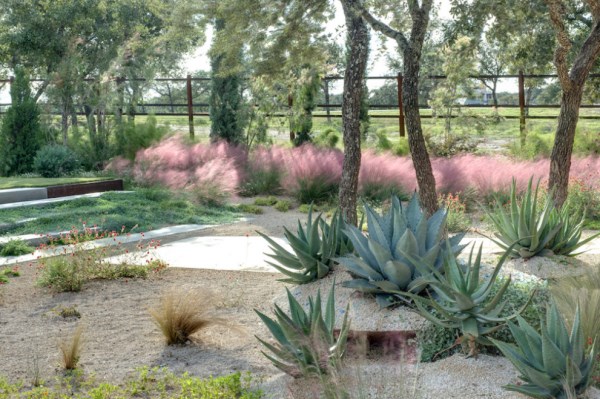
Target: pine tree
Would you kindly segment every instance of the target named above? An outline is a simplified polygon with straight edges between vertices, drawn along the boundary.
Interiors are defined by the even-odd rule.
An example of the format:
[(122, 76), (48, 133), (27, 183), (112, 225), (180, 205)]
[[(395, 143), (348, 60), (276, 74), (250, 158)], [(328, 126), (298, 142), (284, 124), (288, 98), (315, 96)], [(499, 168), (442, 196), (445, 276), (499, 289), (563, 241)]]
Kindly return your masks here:
[(43, 136), (39, 120), (40, 115), (38, 107), (35, 101), (32, 97), (28, 78), (22, 68), (15, 68), (15, 78), (11, 86), (10, 92), (12, 104), (2, 119), (2, 125), (0, 129), (0, 175), (8, 176), (30, 172), (36, 152), (43, 146)]

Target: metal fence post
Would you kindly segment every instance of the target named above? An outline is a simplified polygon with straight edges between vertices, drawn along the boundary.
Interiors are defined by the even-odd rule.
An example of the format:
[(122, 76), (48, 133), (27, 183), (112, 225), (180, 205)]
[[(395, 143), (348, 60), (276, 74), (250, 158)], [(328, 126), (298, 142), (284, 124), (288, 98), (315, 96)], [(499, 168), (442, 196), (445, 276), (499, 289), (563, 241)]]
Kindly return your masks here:
[(398, 96), (399, 124), (399, 133), (400, 137), (405, 137), (405, 120), (403, 108), (402, 88), (403, 84), (403, 77), (401, 73), (397, 73)]
[(194, 128), (193, 111), (193, 107), (192, 84), (192, 79), (190, 73), (187, 76), (187, 100), (188, 112), (189, 134), (191, 139), (194, 139), (195, 135)]
[(520, 137), (521, 147), (525, 146), (526, 140), (526, 124), (525, 101), (524, 78), (524, 76), (522, 69), (519, 73), (518, 81), (519, 97), (520, 121)]

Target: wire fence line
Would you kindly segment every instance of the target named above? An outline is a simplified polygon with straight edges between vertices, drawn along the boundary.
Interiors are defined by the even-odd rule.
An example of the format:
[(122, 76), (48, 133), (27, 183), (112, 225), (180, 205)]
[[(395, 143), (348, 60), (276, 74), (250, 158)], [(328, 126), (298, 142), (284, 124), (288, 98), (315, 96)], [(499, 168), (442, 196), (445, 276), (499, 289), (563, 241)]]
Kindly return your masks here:
[[(209, 116), (209, 103), (194, 100), (194, 85), (207, 85), (211, 79), (206, 77), (194, 77), (188, 75), (184, 78), (157, 78), (149, 80), (144, 78), (116, 78), (121, 82), (152, 83), (167, 84), (168, 90), (168, 96), (152, 88), (146, 88), (147, 93), (154, 91), (162, 101), (156, 102), (146, 102), (142, 96), (127, 112), (136, 115), (175, 116), (187, 116), (190, 127), (190, 134), (193, 134), (193, 120), (195, 116)], [(470, 79), (481, 81), (508, 79), (517, 79), (518, 87), (518, 101), (507, 103), (498, 103), (497, 108), (519, 109), (519, 115), (502, 115), (506, 119), (519, 119), (521, 124), (525, 124), (527, 119), (556, 119), (557, 115), (529, 115), (528, 109), (555, 109), (560, 108), (560, 104), (526, 104), (525, 79), (555, 79), (559, 76), (552, 74), (520, 74), (488, 75), (469, 75)], [(400, 135), (405, 136), (404, 112), (402, 102), (402, 93), (399, 89), (394, 103), (380, 104), (376, 103), (368, 105), (370, 110), (391, 111), (388, 113), (369, 113), (369, 118), (397, 119)], [(343, 76), (327, 76), (322, 79), (323, 83), (324, 100), (316, 106), (321, 111), (313, 114), (314, 118), (341, 118), (341, 112), (342, 103), (330, 102), (330, 83), (343, 80)], [(365, 80), (384, 80), (396, 82), (397, 87), (402, 87), (403, 77), (399, 72), (397, 75), (369, 76)], [(60, 107), (49, 102), (40, 102), (46, 113), (61, 115)], [(493, 104), (481, 102), (461, 105), (457, 103), (455, 107), (494, 109)], [(289, 109), (293, 104), (281, 104), (280, 110), (269, 115), (275, 117), (285, 117), (290, 115)], [(177, 88), (171, 88), (168, 84), (185, 84), (186, 90), (172, 95), (172, 91)], [(423, 80), (446, 80), (446, 75), (428, 75), (421, 78)], [(580, 108), (589, 109), (600, 109), (600, 104), (583, 104)], [(600, 119), (600, 115), (581, 115), (579, 119)], [(12, 84), (13, 78), (8, 79), (0, 79), (0, 85)], [(10, 103), (0, 104), (0, 114), (4, 113)], [(29, 82), (47, 84), (46, 80), (32, 78)], [(83, 106), (78, 106), (75, 114), (84, 116)], [(422, 113), (421, 118), (432, 118), (437, 116), (427, 113)], [(589, 79), (595, 79), (600, 78), (600, 74), (590, 74)], [(95, 83), (96, 79), (83, 79), (82, 82)], [(424, 110), (431, 108), (424, 104), (419, 107)], [(437, 115), (441, 118), (448, 117), (444, 115)], [(202, 91), (207, 92), (207, 87)]]

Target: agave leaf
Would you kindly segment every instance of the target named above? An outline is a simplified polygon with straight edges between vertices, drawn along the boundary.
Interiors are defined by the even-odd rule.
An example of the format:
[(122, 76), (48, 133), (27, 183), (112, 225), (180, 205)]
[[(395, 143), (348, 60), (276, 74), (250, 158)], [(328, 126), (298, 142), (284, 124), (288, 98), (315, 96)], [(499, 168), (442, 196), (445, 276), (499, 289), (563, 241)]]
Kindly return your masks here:
[(344, 233), (348, 236), (352, 243), (359, 256), (368, 264), (372, 267), (378, 267), (377, 261), (369, 249), (368, 244), (369, 240), (363, 235), (361, 231), (354, 226), (348, 225), (344, 231)]
[(345, 268), (351, 273), (360, 277), (370, 280), (380, 280), (384, 278), (380, 273), (372, 268), (365, 262), (361, 259), (357, 257), (353, 256), (348, 256), (344, 257), (335, 259), (341, 266)]
[(401, 289), (398, 285), (390, 281), (384, 280), (380, 280), (382, 281), (375, 281), (371, 282), (371, 284), (377, 286), (380, 290), (385, 292), (388, 293), (392, 293), (400, 291)]
[(562, 375), (565, 371), (566, 363), (565, 355), (550, 338), (546, 332), (542, 328), (541, 338), (542, 336), (542, 354), (544, 362), (544, 369), (551, 379)]
[(537, 399), (547, 399), (552, 397), (552, 392), (544, 388), (529, 384), (519, 385), (515, 385), (510, 384), (502, 387), (506, 390), (521, 393), (529, 397)]
[(391, 244), (390, 243), (390, 234), (385, 234), (389, 232), (383, 230), (385, 228), (383, 219), (371, 208), (365, 203), (365, 212), (367, 215), (367, 222), (369, 234), (369, 237), (377, 242), (381, 245), (389, 248)]
[[(580, 364), (583, 359), (583, 348), (585, 348), (585, 343), (583, 334), (583, 330), (580, 323), (580, 310), (578, 305), (576, 309), (575, 317), (573, 322), (572, 329), (570, 335), (571, 350), (569, 353), (576, 364)], [(553, 307), (555, 308), (555, 304)], [(566, 331), (565, 334), (566, 337)]]
[(327, 327), (327, 332), (333, 332), (334, 328), (335, 320), (335, 279), (334, 279), (327, 301), (325, 315), (325, 323)]
[(390, 260), (391, 260), (392, 256), (390, 252), (388, 247), (384, 247), (377, 242), (373, 240), (369, 239), (368, 243), (368, 247), (371, 252), (375, 258), (380, 269), (382, 269), (383, 265)]
[(479, 330), (479, 326), (477, 322), (474, 318), (470, 317), (466, 319), (461, 323), (461, 330), (463, 334), (464, 335), (468, 335), (473, 337), (478, 338), (480, 334)]
[(412, 279), (412, 272), (411, 268), (407, 265), (399, 261), (389, 260), (383, 266), (382, 270), (385, 276), (393, 283), (404, 290)]
[(280, 325), (278, 324), (272, 319), (260, 312), (256, 310), (255, 311), (260, 318), (267, 327), (271, 333), (280, 344), (285, 345), (289, 345), (289, 342), (286, 337), (282, 330)]
[(429, 248), (441, 241), (444, 233), (445, 228), (445, 224), (447, 216), (447, 211), (444, 209), (440, 209), (431, 216), (427, 222), (428, 226), (427, 233), (427, 247)]
[(370, 282), (366, 280), (360, 279), (354, 279), (352, 280), (344, 281), (342, 284), (343, 287), (354, 289), (366, 293), (372, 293), (370, 294), (378, 293), (381, 291), (378, 287), (374, 285)]
[(376, 294), (375, 296), (376, 302), (380, 307), (382, 309), (396, 305), (398, 302), (393, 295), (385, 294)]
[(424, 216), (421, 210), (419, 202), (419, 196), (416, 191), (411, 198), (408, 205), (407, 210), (408, 227), (412, 230), (416, 229), (420, 221)]

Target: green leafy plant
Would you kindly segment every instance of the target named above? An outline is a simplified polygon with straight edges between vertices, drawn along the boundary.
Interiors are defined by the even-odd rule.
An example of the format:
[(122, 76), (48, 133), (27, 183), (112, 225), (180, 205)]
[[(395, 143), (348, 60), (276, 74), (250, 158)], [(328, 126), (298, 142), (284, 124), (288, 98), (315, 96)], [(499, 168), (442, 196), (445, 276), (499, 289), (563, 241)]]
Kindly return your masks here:
[(164, 335), (167, 345), (172, 345), (185, 344), (190, 338), (194, 334), (210, 326), (218, 324), (225, 325), (229, 324), (225, 319), (215, 316), (214, 311), (214, 298), (212, 294), (207, 292), (197, 292), (189, 290), (179, 291), (173, 290), (163, 295), (159, 305), (149, 310), (156, 324)]
[(0, 128), (0, 176), (9, 176), (31, 172), (34, 155), (44, 143), (43, 132), (40, 126), (40, 112), (35, 100), (32, 95), (26, 71), (18, 66), (15, 70), (15, 78), (10, 88), (11, 105), (3, 116)]
[(528, 186), (521, 201), (517, 201), (517, 191), (516, 182), (513, 178), (510, 194), (509, 210), (507, 211), (499, 200), (496, 201), (493, 212), (487, 212), (497, 229), (496, 238), (492, 240), (504, 250), (511, 248), (510, 255), (514, 257), (520, 257), (527, 258), (538, 255), (540, 256), (551, 255), (551, 251), (547, 249), (547, 245), (559, 231), (561, 225), (550, 224), (557, 221), (551, 218), (551, 212), (555, 208), (549, 196), (543, 203), (542, 209), (538, 210), (538, 202), (539, 180), (533, 192), (532, 188), (532, 179), (529, 180)]
[(454, 232), (452, 233), (468, 231), (471, 223), (466, 213), (466, 204), (461, 199), (459, 194), (447, 193), (449, 194), (438, 196), (438, 204), (441, 206), (446, 208), (448, 213), (447, 217), (446, 226), (449, 232)]
[(305, 229), (298, 220), (297, 236), (284, 227), (284, 234), (294, 252), (289, 251), (265, 234), (258, 232), (270, 245), (270, 249), (274, 253), (267, 255), (277, 263), (266, 262), (288, 277), (280, 281), (298, 284), (304, 284), (322, 278), (329, 273), (336, 257), (344, 255), (352, 251), (352, 246), (342, 230), (347, 226), (341, 214), (336, 210), (332, 218), (331, 224), (327, 224), (320, 213), (314, 221), (310, 209)]
[(586, 344), (580, 322), (580, 312), (577, 308), (570, 335), (555, 303), (547, 309), (546, 322), (542, 322), (540, 334), (521, 317), (517, 317), (519, 326), (509, 322), (509, 327), (517, 344), (513, 345), (504, 342), (491, 340), (521, 373), (520, 378), (526, 383), (518, 385), (506, 385), (505, 389), (522, 393), (531, 397), (543, 399), (566, 399), (572, 397), (579, 397), (586, 392), (592, 381), (592, 372), (595, 366), (597, 352), (594, 343), (586, 350)]
[(279, 369), (295, 378), (306, 376), (328, 374), (339, 370), (342, 357), (345, 351), (347, 338), (350, 325), (348, 318), (348, 306), (345, 312), (343, 321), (337, 339), (334, 331), (335, 323), (334, 282), (328, 297), (324, 313), (322, 309), (320, 289), (315, 298), (309, 296), (309, 307), (306, 311), (286, 288), (290, 311), (288, 316), (279, 306), (275, 305), (275, 319), (270, 318), (259, 311), (255, 311), (267, 327), (275, 339), (275, 343), (271, 344), (258, 337), (257, 338), (272, 354), (262, 353)]
[(254, 205), (261, 206), (271, 206), (275, 205), (278, 201), (277, 197), (272, 196), (268, 196), (270, 197), (259, 197), (254, 200)]
[[(517, 316), (528, 306), (529, 300), (520, 311), (508, 317), (501, 317), (500, 314), (506, 304), (502, 299), (512, 280), (508, 277), (492, 298), (491, 293), (495, 282), (502, 266), (508, 255), (508, 251), (503, 255), (494, 269), (489, 279), (484, 282), (480, 281), (480, 274), (482, 246), (480, 246), (477, 255), (473, 261), (473, 247), (466, 267), (461, 266), (452, 254), (450, 248), (447, 248), (444, 264), (444, 273), (435, 269), (430, 269), (430, 276), (427, 280), (428, 284), (437, 295), (435, 299), (431, 297), (427, 299), (415, 295), (411, 296), (414, 300), (420, 314), (427, 319), (440, 326), (451, 329), (460, 329), (461, 333), (459, 342), (466, 341), (469, 349), (468, 356), (477, 356), (478, 352), (477, 344), (490, 345), (491, 343), (486, 337), (500, 328), (508, 320)], [(434, 314), (428, 308), (435, 309)]]
[(292, 205), (290, 201), (286, 200), (280, 200), (276, 202), (273, 207), (280, 212), (286, 212), (290, 209)]
[(238, 204), (237, 209), (241, 211), (241, 212), (253, 214), (261, 214), (264, 212), (263, 211), (259, 206), (251, 204)]
[(541, 209), (538, 208), (539, 188), (539, 180), (534, 191), (532, 187), (532, 179), (530, 179), (526, 190), (521, 200), (517, 200), (517, 193), (516, 182), (513, 178), (510, 195), (509, 210), (505, 209), (500, 200), (496, 201), (493, 211), (487, 212), (497, 230), (496, 237), (493, 241), (506, 251), (511, 246), (510, 254), (514, 257), (529, 258), (535, 256), (547, 256), (556, 254), (565, 255), (575, 255), (573, 252), (599, 235), (591, 236), (585, 240), (580, 240), (583, 223), (583, 218), (579, 221), (575, 221), (571, 215), (572, 211), (567, 204), (560, 210), (556, 209), (549, 194), (542, 201)]
[(18, 277), (20, 274), (18, 267), (19, 266), (15, 266), (11, 268), (9, 267), (5, 267), (1, 269), (0, 270), (0, 284), (4, 284), (9, 282), (8, 277)]
[(345, 282), (343, 286), (374, 295), (379, 305), (385, 307), (393, 305), (400, 300), (407, 300), (402, 292), (418, 294), (426, 288), (428, 276), (422, 274), (421, 270), (442, 270), (444, 254), (447, 240), (451, 252), (456, 255), (465, 247), (458, 244), (464, 235), (457, 235), (445, 240), (446, 210), (441, 209), (428, 219), (419, 206), (418, 194), (414, 194), (405, 211), (397, 197), (392, 197), (392, 204), (387, 213), (381, 216), (365, 203), (364, 207), (367, 220), (368, 236), (363, 235), (362, 231), (353, 226), (347, 226), (345, 232), (351, 241), (358, 256), (350, 255), (338, 259), (339, 263), (353, 275), (354, 279)]
[(53, 144), (44, 146), (37, 152), (33, 162), (34, 171), (43, 177), (50, 178), (56, 178), (68, 175), (78, 171), (81, 167), (81, 163), (75, 153), (66, 146)]
[(35, 249), (22, 240), (16, 239), (11, 239), (0, 247), (0, 256), (18, 256), (33, 253)]

